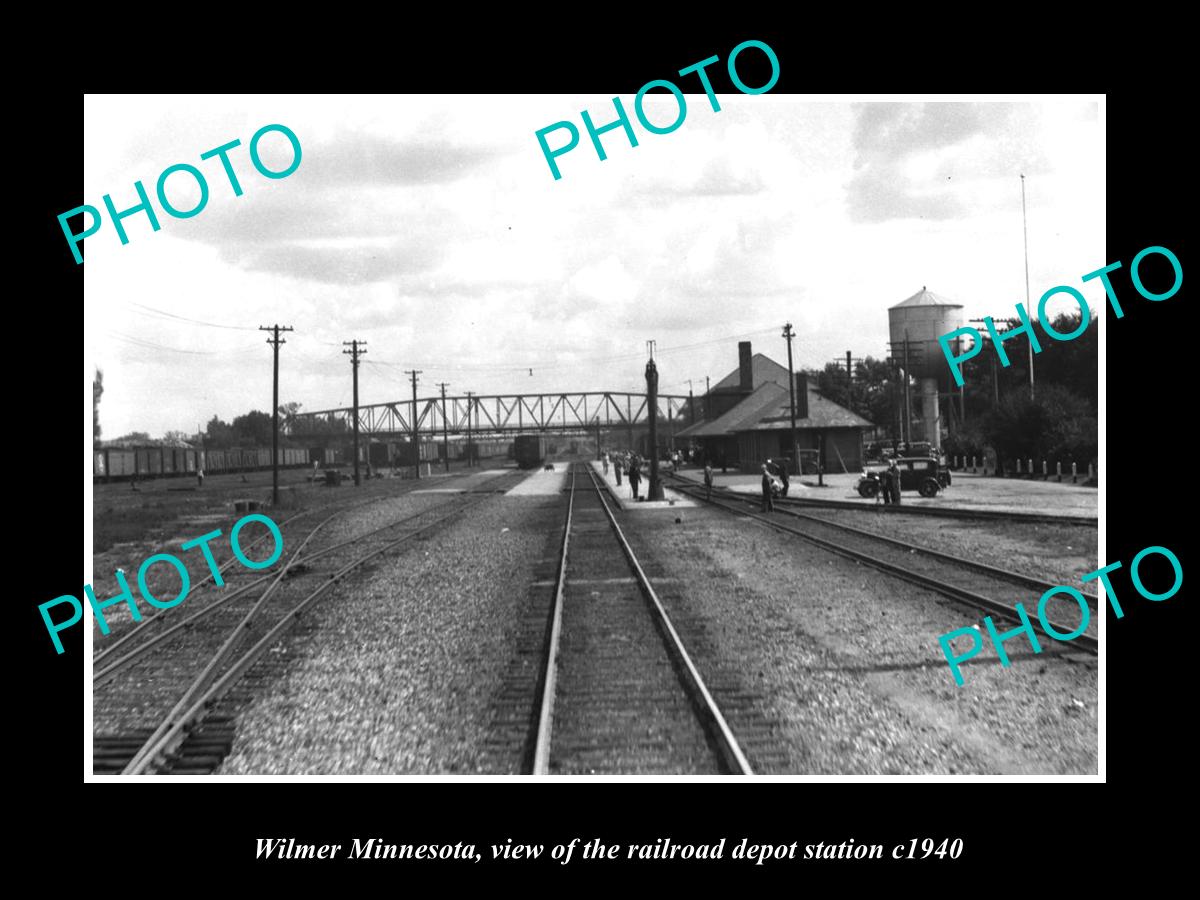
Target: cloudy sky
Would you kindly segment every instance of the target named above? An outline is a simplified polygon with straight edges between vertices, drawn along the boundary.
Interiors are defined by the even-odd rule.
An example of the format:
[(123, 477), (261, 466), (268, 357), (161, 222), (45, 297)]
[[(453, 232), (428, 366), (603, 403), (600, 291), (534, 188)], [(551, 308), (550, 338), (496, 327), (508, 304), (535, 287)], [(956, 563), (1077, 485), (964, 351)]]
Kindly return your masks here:
[[(192, 219), (170, 219), (154, 201), (162, 228), (154, 233), (143, 213), (124, 220), (131, 243), (122, 247), (110, 221), (84, 243), (88, 364), (105, 372), (100, 414), (105, 439), (136, 430), (156, 435), (271, 406), (271, 355), (258, 326), (277, 322), (295, 327), (281, 353), (281, 398), (313, 411), (351, 403), (351, 369), (340, 342), (356, 338), (369, 343), (360, 372), (360, 403), (377, 403), (411, 396), (404, 369), (422, 369), (418, 393), (501, 393), (644, 389), (645, 341), (657, 340), (662, 392), (684, 393), (734, 369), (739, 338), (785, 363), (784, 321), (797, 328), (796, 366), (819, 366), (851, 349), (856, 357), (886, 355), (887, 308), (924, 287), (964, 305), (964, 318), (1008, 315), (1025, 294), (1019, 173), (1026, 174), (1032, 299), (1054, 284), (1075, 285), (1099, 310), (1104, 289), (1079, 277), (1109, 262), (1105, 257), (1105, 140), (1100, 106), (1093, 98), (1007, 102), (813, 102), (809, 97), (720, 95), (720, 113), (701, 95), (689, 95), (686, 121), (671, 135), (651, 135), (633, 120), (640, 145), (633, 149), (619, 129), (602, 136), (609, 159), (598, 161), (578, 114), (587, 108), (598, 125), (613, 119), (611, 95), (272, 97), (88, 96), (85, 103), (85, 202), (100, 208), (107, 192), (119, 211), (137, 203), (132, 182), (141, 179), (151, 197), (159, 174), (170, 165), (189, 162), (207, 175), (209, 205)], [(302, 142), (302, 163), (289, 178), (264, 179), (249, 162), (248, 143), (258, 127), (287, 124)], [(583, 131), (580, 146), (557, 159), (563, 178), (553, 179), (534, 133), (567, 118)], [(229, 154), (244, 192), (235, 198), (219, 162), (199, 154), (235, 139), (243, 143)], [(167, 180), (168, 199), (185, 210), (199, 199), (194, 181), (180, 173)], [(287, 140), (272, 133), (260, 145), (265, 164), (281, 170), (291, 159)], [(678, 114), (674, 99), (665, 95), (645, 103), (650, 121), (666, 125)]]

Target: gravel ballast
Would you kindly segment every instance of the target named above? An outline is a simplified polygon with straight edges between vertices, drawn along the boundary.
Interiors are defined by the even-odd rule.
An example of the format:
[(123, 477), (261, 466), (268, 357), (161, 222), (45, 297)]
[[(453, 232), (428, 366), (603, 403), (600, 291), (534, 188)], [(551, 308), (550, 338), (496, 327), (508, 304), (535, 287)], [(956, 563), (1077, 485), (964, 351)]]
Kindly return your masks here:
[(636, 552), (665, 576), (687, 579), (688, 590), (664, 592), (668, 611), (678, 618), (685, 644), (698, 621), (714, 658), (696, 660), (702, 673), (711, 668), (737, 672), (744, 683), (771, 699), (796, 774), (1095, 774), (1097, 745), (1097, 663), (1085, 654), (1057, 655), (1062, 645), (1043, 639), (1043, 654), (1034, 655), (1026, 638), (1018, 636), (1006, 644), (1013, 665), (1002, 667), (990, 645), (964, 669), (965, 686), (956, 687), (937, 640), (942, 633), (977, 623), (977, 616), (941, 597), (828, 553), (759, 523), (710, 508), (686, 512), (678, 525), (673, 514), (648, 513), (621, 519)]
[(239, 719), (237, 740), (217, 774), (390, 774), (473, 773), (481, 769), (488, 732), (488, 705), (512, 653), (516, 624), (546, 542), (548, 522), (558, 523), (558, 497), (491, 497), (453, 522), (387, 556), (362, 575), (333, 590), (320, 605), (313, 630), (283, 645), (293, 659), (284, 676), (251, 703)]

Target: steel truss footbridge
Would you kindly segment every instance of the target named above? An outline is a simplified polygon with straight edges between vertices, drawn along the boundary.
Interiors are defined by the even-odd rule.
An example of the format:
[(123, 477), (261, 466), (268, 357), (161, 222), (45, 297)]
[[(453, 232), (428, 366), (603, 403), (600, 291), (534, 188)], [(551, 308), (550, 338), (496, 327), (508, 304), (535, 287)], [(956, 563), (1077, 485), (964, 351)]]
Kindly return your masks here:
[[(468, 434), (481, 439), (533, 432), (551, 432), (567, 434), (594, 434), (597, 429), (625, 428), (630, 431), (649, 422), (646, 394), (604, 391), (591, 392), (430, 397), (359, 406), (357, 411), (360, 434), (378, 437), (439, 437), (444, 434)], [(297, 413), (285, 418), (281, 429), (291, 437), (300, 438), (353, 430), (354, 407)], [(685, 427), (695, 419), (695, 405), (688, 395), (658, 395), (656, 399), (657, 420), (672, 429)]]

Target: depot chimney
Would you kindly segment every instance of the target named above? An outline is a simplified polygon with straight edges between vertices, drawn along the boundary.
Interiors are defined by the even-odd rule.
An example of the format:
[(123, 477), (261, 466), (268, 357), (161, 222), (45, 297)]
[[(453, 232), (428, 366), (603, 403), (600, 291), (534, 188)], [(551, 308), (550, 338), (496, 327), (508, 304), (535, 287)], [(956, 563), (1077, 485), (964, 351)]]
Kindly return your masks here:
[(743, 341), (738, 343), (739, 353), (739, 371), (740, 381), (739, 386), (741, 391), (750, 392), (753, 390), (753, 377), (751, 357), (751, 342), (747, 341)]

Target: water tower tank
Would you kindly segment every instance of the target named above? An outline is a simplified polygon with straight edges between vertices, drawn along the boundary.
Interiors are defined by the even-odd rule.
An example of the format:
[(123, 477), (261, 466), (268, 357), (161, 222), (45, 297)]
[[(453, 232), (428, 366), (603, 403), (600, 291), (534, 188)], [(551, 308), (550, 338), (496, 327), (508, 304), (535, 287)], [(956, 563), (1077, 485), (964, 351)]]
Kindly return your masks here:
[(915, 377), (943, 379), (948, 371), (946, 360), (937, 338), (962, 326), (962, 305), (939, 296), (922, 287), (921, 291), (888, 309), (891, 350), (897, 360), (903, 360), (905, 335), (909, 343), (909, 372)]

